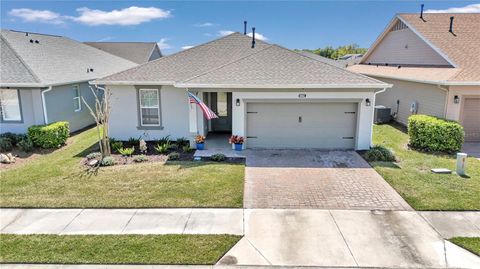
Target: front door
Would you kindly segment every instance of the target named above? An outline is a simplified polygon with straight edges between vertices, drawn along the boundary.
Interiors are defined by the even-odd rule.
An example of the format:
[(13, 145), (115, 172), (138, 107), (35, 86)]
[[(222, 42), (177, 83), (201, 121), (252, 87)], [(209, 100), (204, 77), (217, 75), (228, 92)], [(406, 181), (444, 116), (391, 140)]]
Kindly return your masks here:
[(211, 109), (217, 114), (218, 118), (216, 119), (212, 119), (211, 123), (212, 131), (215, 132), (231, 132), (232, 128), (232, 115), (231, 117), (232, 109), (232, 94), (225, 92), (212, 92), (211, 95), (211, 103), (210, 101)]

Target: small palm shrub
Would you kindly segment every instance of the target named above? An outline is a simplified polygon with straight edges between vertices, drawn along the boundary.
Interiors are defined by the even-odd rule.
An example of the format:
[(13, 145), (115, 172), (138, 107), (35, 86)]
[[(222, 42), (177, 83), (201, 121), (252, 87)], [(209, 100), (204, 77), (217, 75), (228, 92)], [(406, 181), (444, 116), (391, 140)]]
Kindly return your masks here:
[(24, 152), (29, 152), (33, 151), (34, 147), (34, 145), (30, 138), (26, 137), (17, 142), (17, 147)]
[(113, 142), (112, 139), (110, 142), (111, 146), (111, 150), (112, 148), (113, 152), (117, 152), (118, 153), (120, 148), (123, 148), (123, 142), (121, 141), (117, 141), (113, 140)]
[(178, 138), (176, 141), (176, 144), (180, 147), (182, 147), (188, 145), (189, 145), (189, 140), (187, 138), (183, 137), (180, 137), (182, 138)]
[(169, 148), (169, 142), (162, 144), (157, 144), (154, 148), (156, 152), (160, 154), (164, 154), (168, 152)]
[(101, 157), (101, 153), (99, 152), (93, 152), (88, 154), (87, 153), (86, 158), (89, 160), (95, 159), (99, 159)]
[(104, 157), (101, 161), (101, 166), (111, 166), (115, 165), (115, 159), (111, 156), (108, 156)]
[(225, 161), (226, 160), (226, 156), (224, 154), (218, 153), (219, 154), (214, 154), (210, 157), (212, 161), (221, 162)]
[(146, 156), (142, 154), (143, 155), (137, 155), (133, 157), (133, 161), (138, 163), (143, 162), (149, 161), (148, 160), (147, 156)]
[(171, 143), (170, 136), (171, 135), (167, 135), (167, 136), (161, 138), (157, 140), (157, 143), (160, 144), (164, 144), (169, 143), (169, 144)]
[(176, 152), (173, 152), (168, 155), (168, 160), (170, 161), (179, 160), (180, 156), (180, 154)]
[(118, 150), (119, 153), (123, 156), (130, 156), (134, 153), (135, 149), (135, 147), (133, 146), (130, 148), (123, 148), (123, 147)]
[(365, 153), (365, 157), (367, 161), (372, 162), (380, 161), (383, 162), (393, 162), (396, 160), (395, 156), (393, 152), (387, 148), (383, 146), (378, 145), (373, 147)]
[(127, 145), (134, 146), (138, 146), (140, 141), (140, 138), (138, 138), (130, 137), (127, 142), (129, 144)]

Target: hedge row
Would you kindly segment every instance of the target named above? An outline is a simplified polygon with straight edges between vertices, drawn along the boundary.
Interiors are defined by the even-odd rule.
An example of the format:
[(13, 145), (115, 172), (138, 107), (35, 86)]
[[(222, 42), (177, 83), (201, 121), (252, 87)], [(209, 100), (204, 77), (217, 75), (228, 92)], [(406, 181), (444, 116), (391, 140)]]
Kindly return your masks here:
[(35, 146), (43, 148), (58, 148), (64, 145), (66, 142), (70, 132), (68, 122), (63, 121), (61, 122), (56, 122), (46, 125), (35, 125), (28, 128), (28, 135), (30, 139), (31, 139)]
[(464, 141), (464, 131), (462, 126), (458, 122), (447, 120), (425, 115), (413, 115), (408, 118), (408, 134), (410, 138), (410, 146), (416, 149), (426, 151), (450, 152), (449, 153), (460, 151), (461, 148)]

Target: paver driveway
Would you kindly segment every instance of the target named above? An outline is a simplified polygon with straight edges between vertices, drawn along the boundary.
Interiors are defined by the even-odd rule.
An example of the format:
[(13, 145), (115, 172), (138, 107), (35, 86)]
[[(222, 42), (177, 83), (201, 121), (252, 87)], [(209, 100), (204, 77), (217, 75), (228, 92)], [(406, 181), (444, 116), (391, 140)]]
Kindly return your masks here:
[(353, 209), (406, 210), (413, 210), (396, 192), (363, 158), (353, 151), (288, 150), (248, 150), (246, 163), (244, 204), (246, 208), (287, 208)]

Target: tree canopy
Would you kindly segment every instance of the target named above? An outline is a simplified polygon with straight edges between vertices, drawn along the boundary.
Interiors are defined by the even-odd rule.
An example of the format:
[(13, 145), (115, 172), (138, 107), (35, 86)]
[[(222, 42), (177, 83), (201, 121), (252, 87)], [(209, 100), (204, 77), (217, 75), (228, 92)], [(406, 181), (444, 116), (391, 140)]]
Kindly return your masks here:
[(347, 54), (362, 54), (366, 53), (367, 49), (365, 48), (360, 48), (358, 44), (348, 44), (350, 45), (339, 46), (335, 48), (331, 46), (327, 46), (323, 48), (319, 48), (312, 50), (307, 49), (303, 49), (303, 51), (308, 51), (319, 55), (328, 58), (336, 60), (337, 59)]

